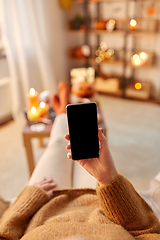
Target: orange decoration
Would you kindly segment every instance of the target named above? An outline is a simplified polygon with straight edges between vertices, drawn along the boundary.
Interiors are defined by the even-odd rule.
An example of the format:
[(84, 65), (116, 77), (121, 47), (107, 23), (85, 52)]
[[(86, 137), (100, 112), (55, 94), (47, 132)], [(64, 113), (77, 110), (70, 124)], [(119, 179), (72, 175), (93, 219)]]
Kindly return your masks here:
[(124, 18), (120, 18), (120, 21), (123, 25), (126, 21), (126, 19)]
[(81, 47), (79, 47), (72, 49), (72, 52), (71, 53), (73, 57), (78, 58), (84, 58), (84, 55), (81, 50)]
[(79, 97), (85, 98), (89, 98), (93, 96), (95, 92), (95, 89), (92, 83), (86, 82), (82, 82), (74, 84), (73, 83), (71, 90), (72, 93)]
[(95, 23), (95, 29), (100, 30), (106, 30), (106, 25), (107, 21), (105, 20), (97, 20)]
[(154, 15), (156, 12), (154, 7), (149, 7), (147, 10), (147, 14), (150, 15)]
[(80, 27), (80, 30), (85, 30), (86, 28), (86, 27), (83, 23)]

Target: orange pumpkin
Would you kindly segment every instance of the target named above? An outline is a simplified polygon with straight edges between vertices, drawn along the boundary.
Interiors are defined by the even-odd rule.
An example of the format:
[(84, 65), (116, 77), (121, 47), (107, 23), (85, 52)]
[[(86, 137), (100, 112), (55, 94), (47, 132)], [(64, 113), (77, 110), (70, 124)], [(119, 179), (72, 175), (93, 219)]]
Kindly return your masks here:
[(92, 83), (86, 82), (79, 82), (81, 83), (76, 83), (72, 85), (71, 90), (72, 93), (77, 96), (81, 98), (90, 98), (94, 95), (95, 91), (94, 85)]
[(78, 47), (72, 50), (72, 56), (76, 58), (84, 58), (84, 56), (81, 50), (81, 47)]
[(95, 29), (100, 30), (106, 30), (106, 25), (107, 21), (105, 20), (97, 20), (95, 23)]

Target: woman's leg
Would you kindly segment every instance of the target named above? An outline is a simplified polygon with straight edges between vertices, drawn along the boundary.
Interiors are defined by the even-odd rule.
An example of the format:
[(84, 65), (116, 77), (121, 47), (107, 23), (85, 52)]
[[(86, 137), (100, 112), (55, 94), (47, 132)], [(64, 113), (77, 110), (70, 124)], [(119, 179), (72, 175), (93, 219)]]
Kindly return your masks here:
[(67, 142), (64, 137), (65, 134), (68, 133), (66, 113), (66, 106), (70, 101), (70, 90), (68, 85), (65, 81), (61, 81), (58, 86), (58, 91), (59, 91), (58, 95), (52, 97), (52, 106), (56, 113), (56, 118), (53, 124), (52, 128), (49, 142), (47, 147), (43, 155), (39, 161), (30, 179), (29, 184), (30, 185), (41, 180), (45, 177), (46, 178), (52, 178), (57, 184), (57, 189), (66, 188), (72, 188), (72, 161), (67, 158), (67, 152), (66, 148)]
[(57, 189), (67, 188), (71, 188), (72, 186), (72, 161), (67, 158), (67, 152), (66, 148), (67, 142), (64, 138), (64, 135), (68, 132), (66, 114), (64, 113), (57, 116), (53, 125), (49, 142), (47, 148), (46, 148), (44, 153), (40, 159), (29, 181), (29, 185), (30, 185), (43, 179), (44, 177), (49, 178), (53, 178), (53, 179), (57, 184)]
[(85, 170), (77, 161), (74, 161), (73, 166), (73, 188), (96, 188), (96, 182), (97, 182), (95, 178), (93, 177), (86, 171)]

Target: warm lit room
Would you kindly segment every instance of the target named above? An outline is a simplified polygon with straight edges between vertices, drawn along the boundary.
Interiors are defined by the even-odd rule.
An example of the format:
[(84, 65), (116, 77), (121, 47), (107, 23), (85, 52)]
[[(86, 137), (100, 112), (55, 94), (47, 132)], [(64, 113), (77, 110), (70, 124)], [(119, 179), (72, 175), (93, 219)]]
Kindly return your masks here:
[[(160, 0), (0, 0), (0, 7), (0, 146), (0, 218), (7, 209), (18, 206), (19, 200), (15, 200), (23, 189), (31, 189), (33, 184), (36, 189), (42, 189), (41, 185), (36, 178), (36, 168), (49, 153), (51, 159), (51, 150), (60, 144), (62, 152), (69, 158), (65, 164), (59, 160), (59, 165), (54, 176), (45, 174), (47, 161), (41, 169), (41, 181), (49, 181), (54, 191), (47, 193), (52, 200), (61, 194), (66, 194), (68, 172), (67, 167), (71, 165), (70, 174), (71, 189), (69, 195), (75, 189), (80, 188), (91, 189), (93, 185), (85, 185), (88, 181), (88, 175), (78, 173), (76, 166), (82, 167), (94, 177), (96, 190), (98, 196), (102, 194), (102, 187), (106, 188), (106, 192), (112, 190), (114, 183), (119, 184), (124, 181), (124, 186), (128, 186), (125, 181), (130, 182), (134, 188), (132, 195), (139, 193), (149, 204), (160, 219), (160, 204), (154, 203), (153, 197), (160, 198), (160, 40)], [(98, 156), (73, 158), (73, 143), (70, 126), (74, 126), (73, 132), (80, 136), (84, 130), (83, 137), (79, 137), (83, 148), (92, 146), (92, 152), (95, 148), (89, 141), (86, 135), (90, 130), (94, 118), (89, 108), (94, 105), (96, 113)], [(115, 174), (112, 180), (101, 181), (103, 174), (93, 174), (91, 170), (86, 169), (84, 163), (77, 163), (91, 159), (96, 159), (100, 161), (104, 147), (102, 139), (107, 142), (114, 164), (110, 172)], [(36, 226), (47, 224), (48, 219), (42, 223), (34, 222), (39, 216), (29, 215), (30, 220), (33, 216), (33, 223), (23, 226), (23, 232), (13, 229), (14, 233), (12, 237), (4, 230), (6, 221), (7, 226), (14, 228), (4, 213), (4, 221), (0, 222), (0, 239), (39, 239)], [(101, 236), (92, 237), (90, 230), (85, 230), (88, 238), (83, 238), (81, 231), (60, 233), (56, 230), (55, 237), (44, 237), (40, 239), (105, 239)], [(125, 239), (141, 239), (141, 233), (136, 229), (127, 226), (119, 220), (111, 219), (118, 211), (106, 213), (104, 209), (104, 214), (113, 222), (122, 226), (133, 238), (126, 237)], [(88, 110), (66, 110), (66, 104), (74, 106), (88, 106)], [(58, 121), (62, 115), (69, 119), (64, 125), (58, 132)], [(152, 186), (154, 190), (152, 197), (147, 200), (146, 191)], [(56, 183), (56, 176), (61, 176), (66, 185)], [(129, 210), (133, 213), (138, 209), (140, 200), (133, 196), (138, 207)], [(123, 201), (131, 192), (127, 188), (123, 191)], [(94, 220), (98, 218), (105, 222), (97, 213), (91, 213)], [(150, 234), (150, 226), (146, 224), (145, 234)], [(70, 137), (61, 138), (62, 131), (66, 131), (63, 135), (70, 133)], [(32, 237), (27, 237), (34, 226), (35, 230)], [(153, 233), (156, 235), (160, 229), (157, 224)], [(54, 221), (61, 222), (58, 212)], [(40, 190), (37, 190), (39, 198), (44, 197)], [(71, 124), (69, 114), (75, 115)], [(61, 141), (66, 143), (71, 142), (67, 148)], [(53, 177), (53, 180), (43, 180), (49, 177)], [(39, 213), (41, 209), (37, 207), (35, 212)], [(142, 223), (138, 222), (138, 226), (145, 227)], [(122, 201), (117, 196), (117, 204)], [(78, 179), (83, 181), (82, 185), (78, 183)], [(121, 196), (117, 189), (115, 195)], [(32, 203), (32, 198), (25, 200)], [(91, 190), (87, 190), (87, 194), (91, 194)], [(68, 213), (66, 220), (71, 218)], [(86, 129), (80, 126), (84, 123)], [(30, 192), (32, 196), (32, 190), (23, 190)], [(67, 155), (70, 151), (70, 147), (72, 155)], [(148, 219), (153, 218), (150, 213)], [(34, 204), (38, 206), (38, 200)], [(102, 129), (103, 135), (98, 128)], [(143, 239), (154, 239), (145, 237)], [(126, 221), (130, 221), (129, 216)], [(78, 221), (86, 222), (82, 219)], [(120, 180), (116, 180), (119, 176)]]

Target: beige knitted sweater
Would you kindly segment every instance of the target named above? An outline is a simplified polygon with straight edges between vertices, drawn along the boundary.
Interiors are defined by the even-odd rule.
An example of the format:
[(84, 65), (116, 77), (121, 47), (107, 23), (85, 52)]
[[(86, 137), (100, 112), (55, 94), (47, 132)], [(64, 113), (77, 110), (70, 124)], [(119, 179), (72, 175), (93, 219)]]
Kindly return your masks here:
[(50, 200), (45, 192), (40, 188), (33, 186), (27, 186), (18, 197), (15, 203), (5, 212), (0, 221), (0, 239), (15, 240), (19, 239), (26, 240), (45, 240), (62, 239), (68, 236), (84, 236), (91, 240), (113, 240), (153, 239), (155, 240), (160, 239), (160, 225), (158, 220), (151, 209), (138, 194), (130, 183), (123, 176), (119, 175), (112, 183), (106, 186), (100, 186), (97, 184), (96, 190), (88, 189), (80, 189), (60, 190), (55, 192), (54, 197)]

